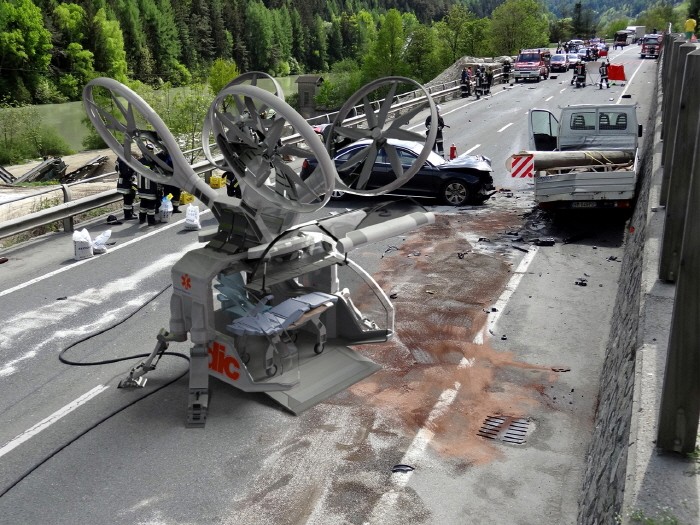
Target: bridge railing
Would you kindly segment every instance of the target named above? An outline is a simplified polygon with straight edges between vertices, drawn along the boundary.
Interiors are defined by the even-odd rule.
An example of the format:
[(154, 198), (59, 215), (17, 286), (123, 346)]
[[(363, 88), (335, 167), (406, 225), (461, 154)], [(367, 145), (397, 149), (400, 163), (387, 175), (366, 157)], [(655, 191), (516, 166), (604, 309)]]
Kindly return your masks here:
[[(71, 186), (81, 183), (85, 183), (114, 176), (115, 172), (111, 171), (99, 176), (69, 184), (61, 184), (63, 202), (39, 211), (0, 223), (0, 239), (8, 237), (62, 220), (64, 232), (73, 232), (75, 216), (120, 201), (121, 197), (116, 188), (76, 200), (72, 200)], [(390, 118), (395, 115), (425, 102), (426, 98), (423, 91), (417, 90), (395, 96), (390, 111)], [(460, 92), (459, 81), (449, 81), (424, 88), (436, 102), (442, 102)], [(211, 175), (216, 168), (207, 160), (196, 160), (202, 158), (201, 147), (183, 152), (187, 158), (193, 159), (192, 168), (208, 182)], [(366, 121), (363, 105), (357, 105), (352, 112), (353, 116), (345, 120), (344, 126), (362, 126)], [(311, 126), (321, 123), (331, 123), (338, 113), (334, 112), (307, 120)], [(56, 193), (57, 188), (51, 188), (44, 191), (6, 201), (0, 204), (7, 204), (26, 199), (34, 199), (46, 193)], [(294, 144), (304, 142), (299, 133), (291, 133), (281, 139), (284, 144)], [(378, 110), (384, 99), (371, 103), (374, 111)], [(216, 147), (211, 147), (216, 161)]]

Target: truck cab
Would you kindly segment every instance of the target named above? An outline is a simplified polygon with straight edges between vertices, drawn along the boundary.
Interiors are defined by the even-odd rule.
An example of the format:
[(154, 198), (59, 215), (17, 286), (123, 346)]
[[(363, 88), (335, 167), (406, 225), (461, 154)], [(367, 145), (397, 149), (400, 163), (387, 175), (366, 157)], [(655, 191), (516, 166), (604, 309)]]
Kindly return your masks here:
[(534, 79), (537, 83), (542, 79), (548, 79), (550, 74), (550, 69), (551, 51), (547, 49), (523, 49), (516, 58), (513, 70), (513, 76), (516, 83), (520, 80)]
[(529, 150), (544, 151), (601, 150), (636, 150), (642, 131), (641, 126), (637, 124), (636, 106), (632, 104), (627, 105), (607, 104), (598, 105), (582, 104), (563, 107), (558, 119), (550, 110), (540, 109), (530, 109), (528, 122), (529, 136)]

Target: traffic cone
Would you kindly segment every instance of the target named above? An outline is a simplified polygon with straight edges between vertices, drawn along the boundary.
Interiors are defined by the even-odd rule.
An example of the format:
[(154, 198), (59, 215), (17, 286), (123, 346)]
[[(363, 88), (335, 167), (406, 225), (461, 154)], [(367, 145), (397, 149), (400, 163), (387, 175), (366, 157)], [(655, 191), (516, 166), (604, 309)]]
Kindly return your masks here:
[(457, 149), (455, 144), (453, 142), (450, 147), (449, 155), (450, 159), (451, 160), (456, 158), (457, 154)]

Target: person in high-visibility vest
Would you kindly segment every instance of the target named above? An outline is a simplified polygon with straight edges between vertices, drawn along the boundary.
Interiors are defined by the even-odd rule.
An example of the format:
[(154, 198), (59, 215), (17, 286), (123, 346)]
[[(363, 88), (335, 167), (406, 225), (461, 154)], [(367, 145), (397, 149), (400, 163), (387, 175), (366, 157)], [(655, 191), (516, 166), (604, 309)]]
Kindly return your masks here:
[(689, 17), (686, 21), (684, 27), (686, 40), (691, 41), (697, 24), (696, 20), (691, 17)]

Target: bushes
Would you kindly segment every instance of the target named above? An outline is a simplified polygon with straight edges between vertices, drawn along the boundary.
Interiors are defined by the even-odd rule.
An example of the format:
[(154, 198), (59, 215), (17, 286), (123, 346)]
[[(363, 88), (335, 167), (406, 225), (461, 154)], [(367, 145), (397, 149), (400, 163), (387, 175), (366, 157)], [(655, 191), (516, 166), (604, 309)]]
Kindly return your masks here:
[(54, 130), (43, 126), (40, 122), (36, 109), (24, 105), (20, 105), (3, 101), (0, 105), (0, 164), (4, 165), (18, 163), (27, 159), (36, 158), (51, 155), (63, 155), (73, 153), (64, 139)]

